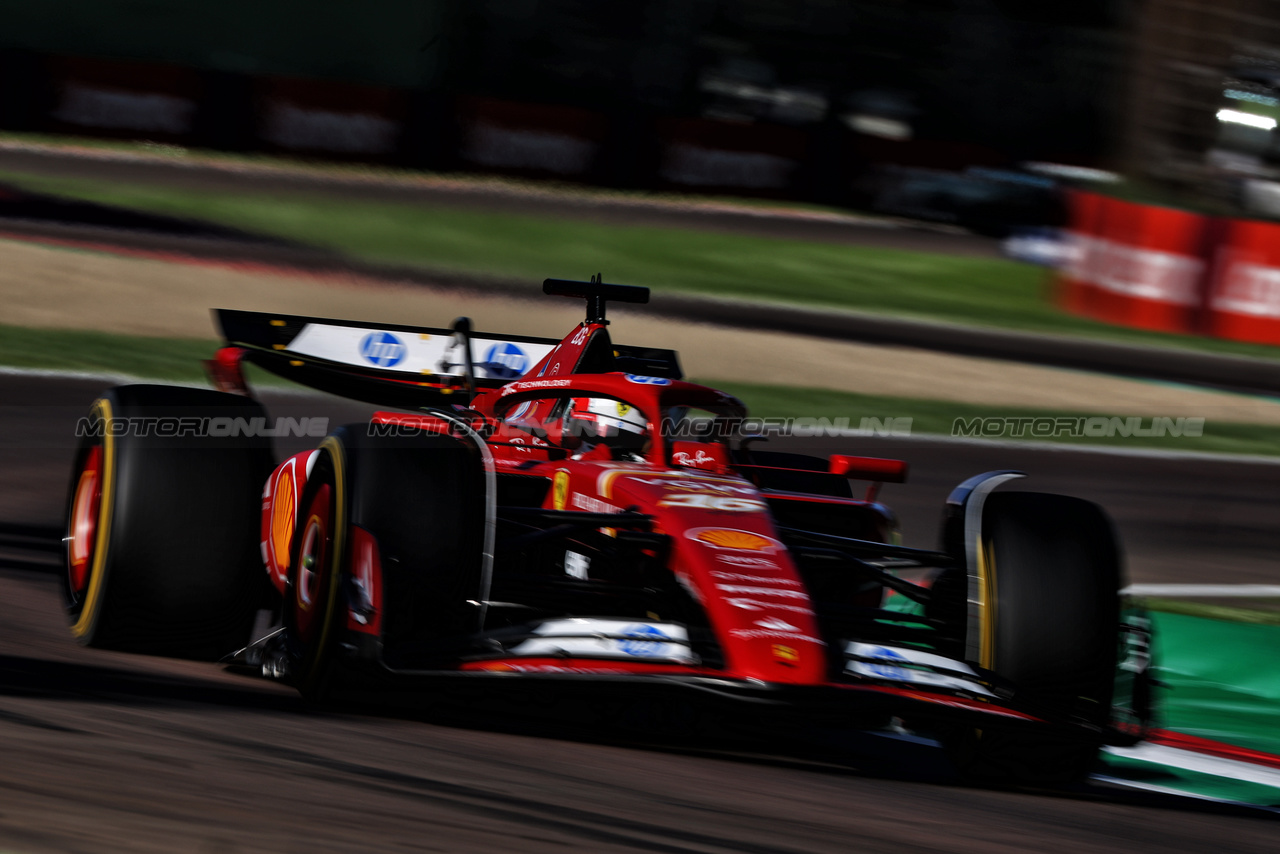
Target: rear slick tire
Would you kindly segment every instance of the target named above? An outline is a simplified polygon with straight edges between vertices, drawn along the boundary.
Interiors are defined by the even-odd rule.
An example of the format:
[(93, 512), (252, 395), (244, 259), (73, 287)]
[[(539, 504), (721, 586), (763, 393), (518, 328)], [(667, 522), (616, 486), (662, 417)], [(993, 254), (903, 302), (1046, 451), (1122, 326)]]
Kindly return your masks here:
[[(454, 438), (412, 431), (392, 436), (369, 435), (368, 425), (356, 424), (339, 428), (321, 443), (301, 498), (292, 542), (283, 617), (294, 649), (294, 684), (305, 697), (317, 703), (346, 692), (358, 670), (381, 667), (421, 669), (437, 662), (431, 657), (440, 640), (476, 631), (479, 612), (467, 603), (480, 597), (480, 570), (484, 536), (484, 472), (479, 452)], [(351, 545), (355, 526), (370, 535), (381, 559), (380, 634), (373, 649), (359, 645), (349, 626)]]
[(208, 435), (209, 420), (266, 418), (262, 406), (244, 397), (207, 390), (154, 385), (133, 385), (111, 388), (94, 403), (82, 426), (67, 502), (66, 562), (61, 581), (65, 609), (75, 638), (86, 646), (174, 657), (215, 660), (245, 644), (257, 610), (268, 601), (258, 541), (262, 486), (273, 465), (269, 438)]
[[(1117, 541), (1110, 521), (1098, 505), (1068, 496), (1009, 491), (989, 496), (983, 510), (980, 577), (985, 589), (980, 665), (1014, 684), (1014, 703), (1061, 718), (1070, 718), (1099, 728), (1108, 725), (1116, 670), (1120, 613), (1121, 563)], [(952, 760), (963, 777), (971, 782), (1064, 785), (1084, 780), (1096, 762), (1100, 741), (1065, 727), (1062, 734), (1035, 734), (1005, 729), (966, 729), (946, 739)]]
[(329, 693), (335, 627), (347, 530), (346, 465), (343, 445), (337, 437), (329, 436), (320, 444), (298, 506), (297, 517), (290, 545), (290, 556), (282, 618), (295, 651), (292, 681), (303, 697), (313, 702), (321, 702)]

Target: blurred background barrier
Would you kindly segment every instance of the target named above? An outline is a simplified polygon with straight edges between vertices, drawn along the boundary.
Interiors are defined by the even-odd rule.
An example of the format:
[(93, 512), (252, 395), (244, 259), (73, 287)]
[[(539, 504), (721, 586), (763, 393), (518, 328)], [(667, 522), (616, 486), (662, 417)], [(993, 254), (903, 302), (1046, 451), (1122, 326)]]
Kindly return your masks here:
[(1280, 224), (1207, 215), (1108, 197), (1097, 193), (1075, 191), (1070, 193), (1069, 251), (1058, 277), (1058, 301), (1069, 312), (1111, 323), (1151, 330), (1198, 334), (1261, 344), (1280, 344)]
[(1070, 311), (1100, 320), (1140, 328), (1171, 332), (1191, 332), (1196, 329), (1203, 301), (1206, 240), (1210, 220), (1205, 216), (1168, 208), (1134, 203), (1085, 192), (1072, 192), (1072, 236), (1073, 250), (1061, 278), (1061, 301)]
[(142, 135), (160, 142), (191, 144), (197, 140), (196, 114), (203, 95), (200, 75), (192, 69), (176, 65), (55, 56), (49, 58), (46, 65), (52, 96), (47, 106), (46, 126), (49, 131), (82, 134), (87, 132), (129, 139)]
[(797, 176), (811, 141), (806, 133), (793, 128), (759, 124), (744, 126), (737, 122), (698, 118), (665, 118), (657, 121), (656, 128), (661, 153), (657, 176), (660, 186), (665, 189), (694, 189), (702, 192), (747, 190), (766, 195), (783, 194), (795, 186)]
[(610, 127), (608, 117), (601, 113), (565, 105), (521, 103), (482, 97), (464, 97), (456, 103), (456, 119), (458, 126), (456, 157), (469, 169), (535, 177), (587, 180), (597, 177), (602, 154), (608, 142)]
[[(1125, 327), (1280, 344), (1280, 257), (1272, 258), (1277, 226), (1247, 218), (1280, 217), (1280, 0), (1083, 0), (1072, 5), (913, 0), (644, 0), (623, 6), (578, 0), (371, 0), (358, 13), (340, 0), (304, 4), (226, 0), (218, 4), (47, 0), (6, 9), (0, 30), (0, 130), (267, 154), (661, 192), (791, 200), (877, 213), (875, 224), (1006, 238), (1006, 255), (1060, 269), (1059, 304), (1069, 312)], [(1104, 196), (1093, 189), (1124, 180), (1116, 193), (1142, 202)]]
[(1257, 221), (1232, 220), (1224, 222), (1220, 241), (1211, 249), (1214, 264), (1207, 292), (1207, 331), (1214, 336), (1250, 342), (1273, 344), (1280, 343), (1280, 225)]
[[(298, 3), (45, 0), (6, 7), (0, 32), (0, 130), (123, 136), (236, 151), (285, 151), (371, 160), (418, 168), (506, 170), (637, 189), (712, 190), (875, 208), (877, 201), (969, 227), (955, 205), (1003, 189), (1018, 207), (1010, 182), (975, 181), (974, 167), (1026, 175), (1028, 162), (1116, 170), (1148, 187), (1210, 199), (1261, 215), (1280, 215), (1280, 51), (1280, 0), (1083, 0), (1060, 4), (971, 0), (642, 0), (624, 5), (565, 0), (369, 0), (358, 9), (341, 0)], [(979, 229), (1009, 230), (1010, 224), (979, 219)], [(892, 168), (924, 171), (893, 177)]]
[(254, 81), (253, 137), (249, 145), (269, 152), (316, 155), (341, 159), (350, 157), (380, 159), (392, 156), (400, 149), (406, 130), (408, 99), (403, 91), (391, 88), (290, 77), (264, 77)]
[[(993, 5), (938, 2), (887, 4), (873, 0), (645, 0), (623, 6), (567, 0), (371, 0), (358, 10), (339, 0), (264, 4), (241, 0), (210, 4), (50, 0), (6, 9), (0, 39), (0, 130), (136, 139), (229, 151), (297, 154), (437, 170), (469, 170), (649, 190), (727, 193), (845, 205), (924, 211), (924, 217), (967, 227), (965, 209), (1014, 188), (1011, 182), (964, 174), (971, 167), (1006, 169), (1034, 160), (1096, 165), (1108, 155), (1111, 107), (1095, 98), (1123, 77), (1124, 15), (1104, 3), (1010, 14)], [(883, 165), (923, 171), (910, 176), (878, 170)]]

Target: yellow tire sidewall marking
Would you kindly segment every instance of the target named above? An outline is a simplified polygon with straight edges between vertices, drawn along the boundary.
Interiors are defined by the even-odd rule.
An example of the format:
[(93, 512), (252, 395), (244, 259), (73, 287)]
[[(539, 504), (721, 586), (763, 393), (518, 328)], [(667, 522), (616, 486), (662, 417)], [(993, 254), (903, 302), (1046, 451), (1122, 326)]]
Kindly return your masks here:
[(101, 495), (95, 537), (94, 554), (90, 570), (89, 586), (80, 613), (71, 627), (72, 635), (82, 642), (89, 642), (95, 629), (103, 595), (105, 583), (107, 551), (111, 528), (115, 482), (114, 476), (115, 460), (115, 442), (111, 431), (112, 411), (110, 402), (105, 398), (99, 398), (92, 406), (90, 416), (99, 418), (103, 423), (103, 459), (101, 477)]
[(979, 665), (988, 670), (995, 670), (995, 662), (997, 600), (995, 579), (996, 567), (991, 541), (984, 541), (979, 544), (978, 555), (978, 570), (980, 586), (980, 636)]
[(333, 527), (332, 553), (327, 562), (328, 566), (322, 569), (330, 574), (329, 584), (320, 631), (316, 644), (315, 653), (304, 676), (306, 683), (312, 683), (320, 677), (335, 618), (340, 582), (340, 571), (345, 546), (346, 524), (345, 481), (345, 452), (336, 436), (328, 436), (319, 446), (320, 450), (330, 452), (334, 474), (334, 511), (331, 522)]

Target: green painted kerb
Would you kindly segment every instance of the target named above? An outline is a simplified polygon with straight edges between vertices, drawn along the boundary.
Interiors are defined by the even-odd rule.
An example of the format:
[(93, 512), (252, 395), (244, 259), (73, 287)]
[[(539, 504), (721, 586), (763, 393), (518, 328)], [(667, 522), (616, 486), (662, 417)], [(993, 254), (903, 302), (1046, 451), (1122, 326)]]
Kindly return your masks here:
[(1280, 755), (1280, 626), (1207, 619), (1178, 614), (1153, 612), (1158, 677), (1167, 687), (1159, 690), (1160, 725), (1164, 728)]

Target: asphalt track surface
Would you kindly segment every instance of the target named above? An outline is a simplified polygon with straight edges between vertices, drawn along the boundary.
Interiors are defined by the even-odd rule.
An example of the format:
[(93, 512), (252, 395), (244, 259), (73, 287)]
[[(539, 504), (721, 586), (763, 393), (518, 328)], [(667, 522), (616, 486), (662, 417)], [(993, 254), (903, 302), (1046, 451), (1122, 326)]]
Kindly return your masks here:
[[(0, 852), (199, 851), (702, 852), (1145, 851), (1274, 851), (1278, 824), (1257, 812), (1093, 786), (1066, 793), (987, 790), (959, 786), (936, 750), (904, 742), (797, 727), (754, 742), (681, 738), (685, 723), (626, 706), (603, 710), (500, 694), (463, 705), (422, 709), (314, 708), (283, 687), (226, 672), (216, 665), (85, 650), (71, 641), (60, 612), (52, 541), (59, 532), (75, 423), (103, 382), (0, 375)], [(822, 440), (807, 449), (907, 456), (914, 468), (910, 484), (886, 487), (885, 496), (901, 513), (909, 544), (932, 545), (942, 499), (953, 484), (980, 470), (1018, 467), (1034, 475), (1027, 488), (1063, 491), (1100, 501), (1113, 514), (1129, 548), (1134, 581), (1275, 582), (1280, 466), (936, 444), (899, 440)], [(363, 408), (334, 399), (267, 394), (273, 415), (330, 417), (333, 424), (360, 418)]]

